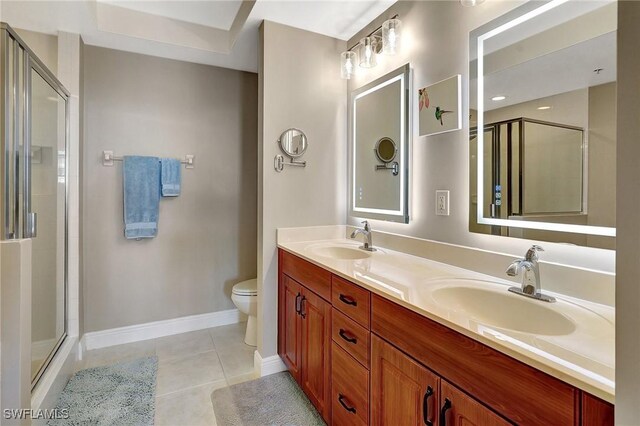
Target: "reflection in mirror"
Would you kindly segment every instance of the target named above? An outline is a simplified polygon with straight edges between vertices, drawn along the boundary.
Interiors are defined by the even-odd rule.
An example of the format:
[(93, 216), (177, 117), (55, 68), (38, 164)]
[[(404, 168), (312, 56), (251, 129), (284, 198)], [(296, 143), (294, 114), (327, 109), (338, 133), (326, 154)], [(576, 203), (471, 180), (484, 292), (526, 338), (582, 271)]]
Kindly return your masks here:
[(614, 249), (615, 221), (616, 91), (616, 51), (617, 5), (615, 1), (555, 1), (545, 3), (530, 2), (471, 33), (470, 128), (470, 230), (475, 232)]
[(377, 141), (374, 151), (376, 156), (383, 164), (381, 165), (376, 165), (375, 170), (390, 170), (395, 177), (399, 174), (399, 165), (397, 161), (393, 161), (397, 154), (398, 149), (394, 141), (386, 136)]
[(397, 148), (395, 142), (391, 139), (387, 137), (382, 137), (376, 144), (375, 149), (375, 153), (378, 159), (382, 162), (386, 164), (392, 162), (395, 158), (397, 154)]
[(350, 111), (350, 176), (351, 186), (349, 208), (351, 216), (408, 223), (408, 167), (407, 163), (410, 133), (408, 126), (409, 84), (409, 66), (408, 64), (375, 81), (351, 92)]
[(297, 158), (304, 154), (308, 145), (306, 135), (300, 130), (293, 128), (284, 131), (279, 138), (279, 144), (282, 151), (291, 158)]

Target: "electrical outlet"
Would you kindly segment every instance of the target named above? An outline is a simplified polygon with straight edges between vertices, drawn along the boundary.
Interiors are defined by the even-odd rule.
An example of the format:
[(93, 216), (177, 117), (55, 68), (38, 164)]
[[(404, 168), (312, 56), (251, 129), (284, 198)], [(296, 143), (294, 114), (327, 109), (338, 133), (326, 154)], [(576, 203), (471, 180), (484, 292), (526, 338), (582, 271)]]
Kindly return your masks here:
[(449, 203), (449, 190), (436, 190), (436, 215), (449, 216), (450, 212)]

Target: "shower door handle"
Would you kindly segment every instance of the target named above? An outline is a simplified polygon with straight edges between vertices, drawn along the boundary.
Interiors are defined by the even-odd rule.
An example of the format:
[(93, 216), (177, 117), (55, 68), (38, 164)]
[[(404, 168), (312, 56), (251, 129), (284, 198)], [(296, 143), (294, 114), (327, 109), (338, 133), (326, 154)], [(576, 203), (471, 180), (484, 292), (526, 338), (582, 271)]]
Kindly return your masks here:
[(27, 213), (26, 220), (26, 227), (25, 238), (33, 238), (37, 237), (37, 213), (33, 212), (29, 212), (31, 213)]

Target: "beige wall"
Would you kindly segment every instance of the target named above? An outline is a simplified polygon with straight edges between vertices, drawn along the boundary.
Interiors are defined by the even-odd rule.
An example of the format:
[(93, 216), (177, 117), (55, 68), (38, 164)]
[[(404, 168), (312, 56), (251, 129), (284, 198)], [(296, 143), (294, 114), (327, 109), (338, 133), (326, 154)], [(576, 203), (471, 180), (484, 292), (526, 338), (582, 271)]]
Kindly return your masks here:
[[(588, 224), (593, 224), (601, 226), (616, 226), (616, 147), (617, 143), (616, 132), (616, 82), (589, 88), (589, 115), (588, 150), (589, 154), (588, 171)], [(592, 236), (587, 236), (588, 245), (615, 249), (615, 240), (611, 238)]]
[(640, 261), (640, 192), (638, 188), (640, 180), (640, 145), (638, 141), (640, 130), (640, 57), (637, 53), (637, 41), (640, 37), (640, 2), (632, 1), (621, 1), (618, 10), (618, 53), (617, 58), (618, 80), (617, 105), (617, 182), (616, 221), (617, 225), (616, 298), (616, 424), (628, 426), (637, 425), (640, 414), (640, 369), (637, 364), (640, 357), (640, 284), (638, 277), (638, 265)]
[[(84, 82), (83, 211), (83, 265), (84, 331), (88, 332), (234, 308), (230, 298), (232, 286), (239, 281), (256, 277), (256, 174), (257, 78), (255, 74), (85, 46), (84, 51)], [(196, 169), (182, 170), (182, 193), (178, 198), (161, 199), (158, 236), (154, 239), (139, 241), (126, 240), (123, 235), (122, 162), (108, 168), (101, 165), (102, 150), (113, 150), (116, 155), (134, 154), (182, 158), (186, 154), (195, 154)]]
[[(259, 299), (258, 317), (260, 325), (258, 348), (262, 357), (275, 356), (277, 340), (277, 269), (276, 228), (318, 225), (331, 225), (343, 223), (346, 212), (346, 82), (340, 78), (340, 52), (346, 49), (346, 43), (332, 38), (266, 21), (261, 26), (260, 56), (260, 109), (259, 142), (260, 146), (259, 243), (258, 253)], [(290, 127), (296, 127), (306, 132), (310, 147), (301, 159), (308, 161), (305, 168), (286, 167), (282, 173), (277, 173), (273, 167), (274, 156), (280, 153), (277, 140), (282, 131)]]
[[(531, 244), (531, 240), (484, 235), (469, 232), (469, 167), (468, 112), (469, 44), (469, 32), (524, 3), (519, 1), (488, 1), (476, 7), (466, 8), (456, 1), (403, 2), (395, 4), (347, 42), (351, 45), (397, 12), (403, 23), (403, 45), (400, 53), (394, 56), (379, 55), (377, 67), (368, 70), (360, 69), (356, 77), (349, 82), (349, 90), (357, 88), (409, 62), (413, 70), (412, 113), (414, 119), (410, 194), (411, 198), (410, 224), (398, 224), (380, 221), (371, 221), (374, 229), (469, 246), (521, 256)], [(416, 124), (417, 110), (417, 89), (449, 77), (456, 74), (462, 74), (462, 107), (464, 120), (462, 130), (428, 137), (419, 137)], [(613, 271), (615, 252), (583, 247), (570, 247), (560, 244), (542, 243), (546, 250), (542, 260), (608, 271)], [(435, 189), (449, 189), (451, 216), (435, 216)], [(348, 224), (358, 224), (358, 218), (347, 217)]]
[(14, 28), (16, 32), (36, 55), (53, 74), (57, 75), (58, 63), (58, 36)]

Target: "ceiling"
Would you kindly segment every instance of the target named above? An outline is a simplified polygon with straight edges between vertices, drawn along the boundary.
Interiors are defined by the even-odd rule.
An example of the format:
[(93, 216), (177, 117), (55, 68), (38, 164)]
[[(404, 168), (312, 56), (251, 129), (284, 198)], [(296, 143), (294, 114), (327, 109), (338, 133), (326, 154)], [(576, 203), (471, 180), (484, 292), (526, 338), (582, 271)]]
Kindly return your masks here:
[(346, 41), (391, 6), (396, 0), (317, 1), (309, 0), (287, 1), (259, 0), (255, 1), (175, 0), (166, 1), (150, 0), (75, 0), (45, 1), (1, 0), (0, 5), (0, 20), (16, 28), (51, 34), (63, 31), (81, 34), (85, 43), (91, 45), (192, 62), (248, 71), (257, 72), (258, 42), (258, 31), (261, 21), (267, 20), (322, 34)]

